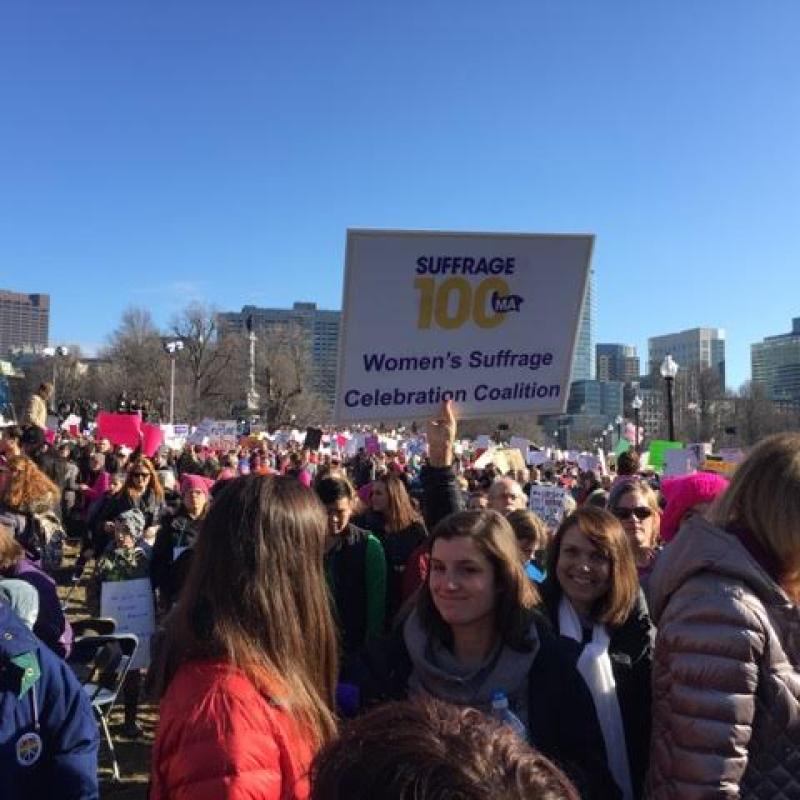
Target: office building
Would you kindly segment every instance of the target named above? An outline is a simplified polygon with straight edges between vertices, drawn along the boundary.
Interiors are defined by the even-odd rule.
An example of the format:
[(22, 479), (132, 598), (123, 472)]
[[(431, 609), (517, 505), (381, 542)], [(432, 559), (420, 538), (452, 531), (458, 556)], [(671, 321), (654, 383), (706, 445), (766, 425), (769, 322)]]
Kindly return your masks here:
[(295, 302), (291, 309), (264, 308), (248, 305), (239, 312), (227, 312), (218, 314), (218, 323), (221, 337), (233, 333), (245, 334), (249, 319), (257, 336), (268, 336), (275, 340), (295, 329), (307, 342), (311, 359), (314, 389), (328, 401), (333, 402), (335, 395), (339, 335), (341, 315), (340, 311), (318, 309), (315, 303)]
[(571, 385), (567, 410), (568, 415), (591, 415), (605, 418), (606, 423), (613, 421), (617, 416), (622, 414), (623, 406), (623, 383), (606, 381), (586, 380), (588, 381), (574, 381)]
[(7, 355), (12, 348), (29, 348), (37, 350), (46, 347), (48, 343), (49, 326), (50, 299), (48, 294), (29, 294), (0, 290), (0, 356)]
[(603, 382), (594, 380), (572, 381), (566, 415), (545, 415), (539, 417), (539, 423), (544, 431), (554, 437), (562, 448), (583, 447), (591, 448), (593, 439), (601, 435), (609, 424), (616, 426), (616, 418), (623, 414), (623, 383), (614, 381)]
[(594, 274), (592, 269), (589, 275), (585, 299), (581, 314), (572, 368), (571, 381), (590, 380), (594, 378), (594, 335), (595, 303), (593, 283)]
[(751, 345), (751, 372), (752, 382), (763, 387), (767, 395), (773, 402), (783, 405), (800, 406), (800, 317), (792, 319), (792, 332), (767, 337), (761, 342)]
[(596, 348), (596, 380), (601, 381), (619, 381), (625, 383), (636, 381), (640, 374), (640, 361), (634, 346), (619, 344), (597, 343)]
[(676, 333), (648, 338), (648, 361), (650, 374), (657, 373), (666, 355), (670, 354), (682, 369), (687, 370), (691, 367), (714, 370), (718, 375), (721, 388), (725, 387), (725, 331), (717, 328), (696, 328)]

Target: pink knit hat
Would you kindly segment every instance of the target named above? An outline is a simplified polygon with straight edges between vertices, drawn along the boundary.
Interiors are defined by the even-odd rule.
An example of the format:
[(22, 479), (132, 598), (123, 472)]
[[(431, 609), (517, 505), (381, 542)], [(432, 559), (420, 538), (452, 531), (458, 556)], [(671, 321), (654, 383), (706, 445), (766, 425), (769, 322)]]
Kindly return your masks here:
[(214, 484), (214, 480), (203, 476), (185, 473), (181, 478), (180, 487), (181, 495), (188, 490), (199, 490), (208, 496), (210, 492), (211, 488)]
[(699, 472), (693, 474), (669, 478), (662, 480), (661, 491), (666, 501), (666, 507), (661, 519), (660, 534), (662, 541), (669, 542), (674, 538), (678, 531), (683, 515), (696, 504), (711, 502), (728, 487), (729, 481), (721, 475), (707, 472)]

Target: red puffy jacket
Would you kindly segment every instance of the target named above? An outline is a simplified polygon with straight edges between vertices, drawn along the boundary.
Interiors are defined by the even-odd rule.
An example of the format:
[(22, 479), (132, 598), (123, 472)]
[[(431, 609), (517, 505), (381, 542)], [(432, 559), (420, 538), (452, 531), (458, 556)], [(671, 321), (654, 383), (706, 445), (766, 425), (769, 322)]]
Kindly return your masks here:
[(313, 754), (312, 743), (291, 716), (278, 705), (259, 694), (247, 677), (227, 663), (212, 661), (196, 661), (181, 665), (160, 704), (160, 720), (153, 752), (150, 800), (180, 800), (305, 800), (309, 792), (307, 773)]

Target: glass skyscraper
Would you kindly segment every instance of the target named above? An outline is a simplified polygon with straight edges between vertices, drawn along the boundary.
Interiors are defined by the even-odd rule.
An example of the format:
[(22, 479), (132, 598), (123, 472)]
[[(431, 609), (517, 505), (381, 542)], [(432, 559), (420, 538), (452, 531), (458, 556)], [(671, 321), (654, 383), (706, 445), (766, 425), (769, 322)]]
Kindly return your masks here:
[(595, 315), (593, 281), (594, 277), (594, 270), (590, 271), (586, 295), (582, 311), (572, 368), (571, 381), (591, 380), (595, 377), (594, 324)]

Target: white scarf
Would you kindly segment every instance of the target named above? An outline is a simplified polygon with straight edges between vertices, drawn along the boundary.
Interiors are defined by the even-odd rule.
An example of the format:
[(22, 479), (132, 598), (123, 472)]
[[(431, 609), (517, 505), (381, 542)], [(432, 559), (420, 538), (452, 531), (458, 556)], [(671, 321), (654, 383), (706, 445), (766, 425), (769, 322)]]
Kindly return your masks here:
[[(608, 766), (616, 783), (622, 792), (624, 800), (632, 800), (633, 794), (624, 728), (616, 691), (616, 687), (608, 651), (610, 638), (604, 625), (594, 623), (592, 641), (584, 646), (577, 665), (579, 671), (591, 693), (605, 743)], [(583, 639), (583, 631), (579, 617), (566, 595), (562, 594), (559, 609), (559, 633), (580, 643)]]

